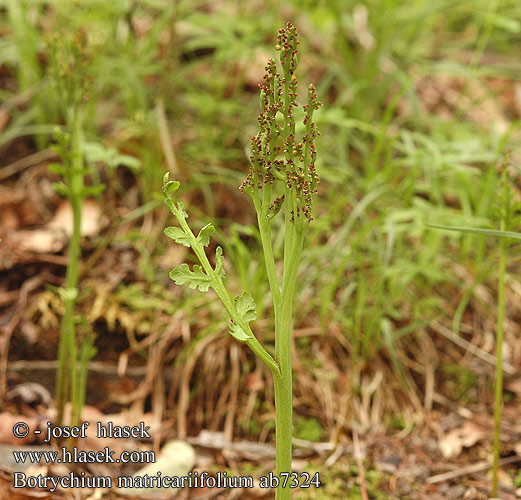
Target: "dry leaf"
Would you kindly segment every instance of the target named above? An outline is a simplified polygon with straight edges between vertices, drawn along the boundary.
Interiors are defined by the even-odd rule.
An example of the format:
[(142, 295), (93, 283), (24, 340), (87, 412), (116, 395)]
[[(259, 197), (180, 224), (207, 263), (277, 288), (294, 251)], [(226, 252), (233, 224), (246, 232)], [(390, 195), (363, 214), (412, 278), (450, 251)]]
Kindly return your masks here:
[[(0, 471), (4, 471), (8, 473), (19, 472), (24, 472), (27, 476), (34, 475), (38, 475), (38, 470), (45, 472), (43, 475), (45, 475), (48, 468), (48, 464), (34, 464), (28, 459), (24, 462), (15, 460), (14, 452), (51, 452), (54, 448), (44, 445), (22, 445), (18, 444), (14, 445), (0, 444)], [(32, 473), (37, 470), (36, 474)]]
[[(97, 235), (100, 230), (101, 209), (95, 200), (87, 199), (83, 202), (82, 208), (81, 235), (87, 237), (91, 237)], [(73, 228), (73, 217), (72, 208), (69, 201), (65, 199), (58, 208), (54, 217), (47, 225), (47, 229), (55, 230), (62, 232), (68, 237), (72, 236)]]
[(256, 49), (251, 58), (243, 59), (239, 61), (239, 68), (244, 69), (245, 83), (251, 88), (257, 90), (259, 85), (263, 82), (264, 74), (264, 68), (271, 55), (263, 49)]
[[(514, 482), (511, 476), (504, 470), (500, 468), (499, 470), (498, 468), (498, 483), (505, 488), (510, 489), (514, 489)], [(489, 470), (488, 474), (487, 472), (487, 476), (491, 481), (492, 477), (492, 470)]]
[(16, 489), (13, 488), (13, 479), (8, 475), (3, 473), (0, 476), (0, 500), (34, 500), (35, 498), (40, 499), (51, 499), (51, 493), (39, 490), (32, 490), (28, 488)]
[(375, 40), (370, 30), (368, 19), (369, 13), (367, 7), (362, 4), (357, 4), (353, 10), (353, 19), (354, 35), (361, 46), (368, 51), (372, 49), (375, 44)]
[[(21, 230), (13, 234), (13, 240), (22, 250), (40, 253), (56, 253), (62, 250), (65, 246), (72, 233), (73, 227), (73, 217), (71, 205), (68, 200), (64, 200), (58, 208), (56, 213), (52, 220), (44, 227), (32, 230)], [(86, 199), (83, 203), (82, 210), (81, 231), (81, 235), (85, 237), (92, 237), (98, 234), (101, 228), (101, 208), (94, 200)]]
[[(34, 430), (38, 428), (38, 423), (37, 419), (25, 416), (17, 415), (12, 415), (6, 412), (0, 413), (0, 443), (16, 445), (22, 445), (34, 440)], [(23, 438), (18, 438), (13, 435), (13, 427), (17, 422), (22, 422), (28, 425), (29, 429), (29, 435)]]
[(18, 404), (25, 404), (34, 406), (40, 404), (49, 405), (52, 399), (51, 395), (48, 389), (42, 385), (34, 382), (26, 382), (17, 385), (7, 393), (7, 398), (12, 401)]
[[(188, 443), (177, 440), (175, 441), (170, 441), (165, 444), (156, 458), (156, 462), (147, 464), (133, 475), (134, 478), (148, 476), (153, 477), (158, 475), (159, 471), (162, 476), (177, 477), (186, 476), (193, 467), (195, 462), (195, 453), (192, 447)], [(134, 496), (137, 494), (146, 498), (147, 494), (155, 495), (162, 492), (168, 493), (168, 498), (171, 498), (179, 492), (179, 489), (167, 488), (163, 489), (153, 488), (123, 488), (117, 490), (120, 495)]]
[(13, 237), (21, 250), (39, 253), (56, 253), (62, 250), (65, 245), (66, 239), (64, 234), (56, 230), (41, 228), (41, 229), (17, 231), (13, 236)]
[(462, 451), (464, 447), (467, 448), (472, 446), (484, 437), (484, 431), (471, 421), (466, 421), (462, 427), (453, 430), (440, 439), (438, 445), (441, 452), (445, 458), (453, 458), (459, 455)]
[(507, 381), (505, 384), (505, 389), (515, 394), (519, 397), (521, 397), (521, 379), (519, 378), (515, 378), (515, 379)]
[(8, 123), (10, 119), (9, 113), (4, 109), (0, 109), (0, 132), (2, 132)]

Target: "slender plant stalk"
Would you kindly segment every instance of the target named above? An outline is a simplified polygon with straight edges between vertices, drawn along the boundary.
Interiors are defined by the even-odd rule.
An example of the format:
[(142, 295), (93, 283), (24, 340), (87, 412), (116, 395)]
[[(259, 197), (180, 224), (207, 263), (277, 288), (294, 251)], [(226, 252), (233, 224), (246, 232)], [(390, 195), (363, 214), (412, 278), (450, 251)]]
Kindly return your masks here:
[(494, 418), (493, 441), (493, 455), (491, 496), (496, 499), (498, 491), (498, 477), (500, 457), (500, 448), (501, 442), (500, 437), (501, 417), (503, 401), (503, 349), (505, 305), (506, 259), (510, 239), (521, 239), (521, 233), (508, 230), (519, 222), (519, 218), (514, 215), (519, 212), (520, 206), (516, 199), (508, 178), (507, 170), (508, 162), (506, 158), (502, 167), (500, 181), (500, 188), (498, 192), (499, 229), (493, 229), (451, 226), (427, 224), (431, 227), (471, 234), (500, 237), (500, 257), (498, 269), (499, 276), (498, 281), (497, 316), (496, 339), (496, 365), (494, 389)]
[[(502, 237), (500, 242), (499, 280), (498, 285), (496, 342), (496, 366), (494, 400), (494, 418), (493, 451), (492, 483), (491, 492), (492, 497), (497, 497), (498, 489), (498, 479), (501, 439), (500, 441), (501, 423), (501, 416), (503, 401), (503, 346), (504, 330), (505, 308), (505, 291), (506, 263), (509, 240)], [(513, 224), (514, 215), (518, 206), (511, 186), (508, 178), (506, 160), (501, 173), (501, 187), (499, 195), (500, 235), (504, 235)]]
[(58, 193), (68, 198), (71, 206), (73, 222), (69, 248), (65, 287), (59, 290), (65, 309), (61, 325), (56, 383), (57, 426), (63, 425), (66, 402), (71, 401), (71, 425), (79, 425), (85, 393), (86, 368), (87, 362), (85, 356), (93, 354), (92, 340), (86, 339), (81, 351), (81, 362), (78, 368), (78, 340), (76, 330), (75, 309), (78, 292), (79, 270), (81, 255), (81, 225), (83, 200), (89, 196), (98, 195), (103, 189), (104, 185), (86, 186), (83, 144), (83, 104), (87, 98), (90, 78), (87, 70), (90, 58), (88, 51), (88, 41), (86, 32), (80, 28), (72, 37), (62, 37), (54, 36), (49, 39), (49, 47), (51, 55), (51, 76), (62, 101), (66, 132), (56, 129), (57, 149), (62, 161), (51, 166), (53, 172), (60, 175), (64, 182), (55, 183), (54, 187)]
[[(91, 332), (87, 332), (84, 336), (80, 351), (79, 362), (77, 366), (72, 368), (74, 377), (74, 381), (72, 385), (72, 391), (71, 395), (72, 405), (71, 419), (70, 426), (79, 426), (81, 423), (81, 414), (84, 406), (87, 387), (88, 371), (88, 364), (91, 358), (98, 352), (94, 346), (94, 336)], [(71, 437), (66, 441), (69, 448), (77, 447), (77, 438)], [(76, 346), (73, 347), (76, 351)]]
[[(494, 413), (493, 452), (492, 483), (491, 494), (493, 498), (497, 497), (498, 487), (498, 478), (500, 451), (500, 430), (502, 406), (503, 394), (503, 355), (502, 351), (504, 332), (505, 302), (505, 287), (506, 265), (507, 242), (503, 237), (500, 244), (499, 278), (498, 289), (496, 344), (496, 362), (495, 385)], [(500, 230), (505, 232), (505, 221), (502, 216), (500, 223)]]
[[(292, 404), (287, 404), (292, 401), (292, 366), (291, 349), (292, 327), (292, 308), (295, 290), (298, 266), (293, 264), (285, 271), (282, 294), (282, 302), (279, 317), (276, 323), (276, 357), (279, 362), (282, 376), (274, 378), (275, 392), (276, 432), (276, 473), (279, 478), (281, 473), (292, 473)], [(295, 263), (300, 261), (303, 239), (303, 235), (295, 234), (290, 236), (286, 242), (290, 249), (285, 257), (285, 262)], [(291, 498), (291, 489), (279, 487), (276, 492), (276, 499), (285, 500)]]
[[(76, 363), (77, 359), (77, 344), (74, 314), (77, 292), (81, 246), (82, 197), (84, 189), (84, 181), (82, 147), (82, 130), (81, 109), (77, 106), (73, 106), (69, 111), (68, 121), (72, 132), (71, 137), (71, 150), (68, 180), (69, 184), (69, 197), (71, 205), (73, 218), (73, 228), (69, 246), (69, 252), (66, 276), (66, 287), (62, 297), (65, 307), (65, 312), (62, 320), (59, 350), (59, 364), (57, 378), (56, 398), (58, 411), (57, 420), (58, 425), (63, 425), (65, 404), (69, 397), (69, 377), (70, 375), (71, 401), (77, 401)], [(77, 409), (73, 404), (74, 410), (71, 420), (78, 420)]]
[[(311, 219), (312, 194), (316, 192), (318, 180), (315, 168), (316, 152), (314, 141), (319, 132), (312, 120), (313, 112), (320, 106), (313, 85), (308, 86), (308, 101), (304, 108), (304, 134), (299, 142), (296, 138), (293, 110), (296, 106), (297, 86), (296, 72), (298, 48), (298, 32), (290, 23), (279, 31), (276, 48), (280, 53), (281, 75), (277, 70), (276, 62), (271, 58), (266, 65), (265, 83), (261, 85), (261, 111), (259, 118), (260, 131), (251, 140), (251, 164), (247, 178), (239, 189), (251, 196), (256, 211), (268, 282), (272, 297), (275, 320), (275, 358), (263, 347), (252, 332), (249, 323), (256, 319), (255, 302), (247, 291), (233, 300), (225, 287), (222, 249), (217, 246), (213, 267), (204, 251), (215, 228), (210, 224), (204, 226), (196, 237), (186, 222), (187, 215), (181, 202), (175, 202), (172, 195), (179, 189), (179, 181), (169, 181), (165, 174), (163, 189), (165, 202), (178, 221), (180, 227), (170, 227), (165, 230), (166, 235), (178, 243), (192, 248), (201, 265), (194, 265), (193, 270), (184, 264), (170, 272), (170, 277), (178, 284), (205, 292), (212, 288), (220, 300), (231, 319), (230, 334), (238, 340), (246, 343), (269, 368), (273, 377), (275, 393), (276, 455), (276, 474), (280, 481), (276, 491), (276, 500), (289, 500), (292, 494), (288, 484), (285, 488), (282, 473), (292, 473), (292, 370), (291, 349), (293, 304), (305, 233)], [(283, 208), (284, 215), (284, 248), (282, 276), (278, 276), (271, 232), (271, 222)]]

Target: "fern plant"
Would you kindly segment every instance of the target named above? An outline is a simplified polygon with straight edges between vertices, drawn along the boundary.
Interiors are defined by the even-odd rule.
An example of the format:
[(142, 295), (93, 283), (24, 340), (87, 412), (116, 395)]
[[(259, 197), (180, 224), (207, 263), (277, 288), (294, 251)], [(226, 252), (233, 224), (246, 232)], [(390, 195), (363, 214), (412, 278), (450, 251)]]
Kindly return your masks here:
[[(77, 331), (78, 322), (75, 316), (76, 299), (78, 295), (79, 275), (81, 256), (81, 226), (83, 201), (88, 197), (97, 195), (104, 189), (104, 185), (87, 186), (84, 181), (88, 172), (84, 163), (84, 104), (87, 99), (91, 81), (88, 69), (90, 58), (88, 47), (88, 37), (86, 31), (80, 28), (73, 36), (49, 36), (50, 66), (50, 77), (59, 96), (65, 125), (64, 130), (57, 127), (54, 134), (56, 141), (55, 149), (62, 161), (50, 166), (51, 171), (61, 177), (63, 181), (55, 183), (53, 187), (59, 194), (68, 198), (71, 205), (73, 221), (70, 242), (65, 287), (58, 290), (65, 307), (61, 324), (56, 385), (57, 426), (63, 426), (66, 401), (71, 401), (71, 414), (70, 423), (74, 426), (79, 424), (85, 397), (88, 361), (95, 353), (92, 336), (84, 335), (80, 346)], [(77, 364), (80, 360), (79, 370)]]
[[(298, 140), (293, 110), (296, 106), (298, 80), (296, 74), (299, 41), (297, 29), (289, 22), (284, 29), (279, 30), (276, 48), (280, 53), (280, 72), (274, 59), (269, 59), (260, 94), (259, 132), (251, 139), (251, 151), (249, 173), (239, 189), (251, 196), (256, 212), (275, 319), (275, 351), (274, 356), (258, 341), (249, 324), (256, 319), (256, 305), (248, 290), (233, 299), (226, 287), (223, 252), (221, 246), (216, 248), (214, 267), (204, 251), (215, 228), (209, 223), (201, 229), (197, 236), (190, 229), (182, 202), (174, 200), (174, 196), (180, 185), (177, 181), (169, 181), (167, 173), (163, 179), (164, 201), (180, 225), (166, 228), (164, 233), (177, 243), (191, 248), (201, 265), (194, 265), (192, 271), (186, 263), (170, 272), (170, 277), (175, 283), (205, 292), (212, 288), (223, 305), (230, 318), (230, 334), (239, 341), (246, 343), (269, 368), (274, 379), (276, 419), (276, 472), (278, 477), (291, 472), (292, 454), (292, 372), (291, 351), (292, 311), (299, 265), (306, 229), (312, 218), (312, 204), (318, 181), (315, 165), (317, 153), (314, 142), (319, 132), (313, 120), (313, 114), (320, 106), (313, 84), (308, 86), (308, 101), (304, 106), (304, 134)], [(285, 233), (282, 275), (277, 273), (271, 230), (273, 219), (283, 212)], [(276, 500), (288, 500), (291, 496), (291, 489), (281, 484), (276, 489)]]

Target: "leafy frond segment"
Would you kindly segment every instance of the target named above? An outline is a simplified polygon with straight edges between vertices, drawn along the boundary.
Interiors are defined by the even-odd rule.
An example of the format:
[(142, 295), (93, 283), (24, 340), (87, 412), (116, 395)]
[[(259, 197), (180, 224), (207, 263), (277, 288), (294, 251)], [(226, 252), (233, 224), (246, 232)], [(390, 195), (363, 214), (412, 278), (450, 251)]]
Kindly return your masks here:
[[(252, 296), (248, 292), (244, 292), (243, 294), (235, 298), (235, 305), (237, 312), (242, 324), (247, 324), (257, 318), (256, 305)], [(246, 331), (245, 331), (241, 325), (236, 323), (232, 319), (230, 334), (239, 341), (247, 341), (252, 336)]]
[(212, 278), (204, 273), (201, 266), (195, 264), (192, 272), (186, 263), (182, 263), (178, 268), (172, 270), (169, 274), (170, 278), (178, 285), (188, 285), (192, 289), (197, 289), (202, 292), (207, 292), (212, 284)]
[[(179, 224), (178, 226), (170, 226), (165, 229), (165, 235), (178, 244), (191, 248), (201, 263), (194, 265), (192, 269), (185, 263), (174, 269), (169, 274), (170, 278), (178, 285), (186, 285), (190, 288), (203, 292), (207, 292), (211, 288), (215, 291), (228, 313), (231, 321), (230, 334), (239, 341), (246, 342), (250, 341), (258, 343), (248, 323), (256, 319), (256, 306), (254, 300), (250, 294), (246, 292), (232, 300), (225, 288), (223, 281), (226, 276), (224, 262), (223, 249), (218, 245), (215, 251), (215, 267), (211, 264), (205, 252), (205, 247), (209, 246), (212, 235), (215, 231), (215, 227), (210, 223), (204, 226), (195, 237), (187, 222), (188, 216), (182, 203), (174, 200), (173, 196), (180, 186), (178, 181), (169, 181), (167, 174), (163, 180), (163, 192), (166, 204), (175, 216)], [(268, 353), (263, 353), (269, 362)]]

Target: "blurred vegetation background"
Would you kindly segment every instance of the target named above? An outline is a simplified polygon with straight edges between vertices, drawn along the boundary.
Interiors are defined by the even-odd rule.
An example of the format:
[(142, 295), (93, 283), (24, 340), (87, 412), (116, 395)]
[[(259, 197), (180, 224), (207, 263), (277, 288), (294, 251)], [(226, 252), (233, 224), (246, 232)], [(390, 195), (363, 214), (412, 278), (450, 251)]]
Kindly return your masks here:
[[(45, 278), (34, 286), (11, 341), (10, 359), (55, 359), (61, 306), (55, 289), (63, 277), (66, 248), (53, 251), (9, 245), (17, 233), (48, 225), (63, 200), (49, 188), (56, 179), (49, 171), (56, 124), (63, 127), (62, 98), (50, 69), (55, 44), (83, 29), (89, 40), (85, 64), (71, 68), (75, 78), (89, 82), (85, 106), (83, 149), (91, 185), (106, 183), (106, 190), (93, 198), (103, 216), (97, 230), (84, 241), (78, 312), (84, 329), (96, 333), (97, 361), (147, 369), (138, 377), (108, 388), (102, 399), (94, 370), (86, 399), (104, 410), (135, 404), (169, 421), (180, 436), (193, 435), (203, 428), (264, 441), (273, 435), (272, 391), (265, 368), (227, 335), (227, 321), (210, 293), (203, 297), (177, 288), (168, 278), (168, 270), (193, 256), (169, 245), (161, 231), (172, 220), (158, 195), (165, 170), (182, 182), (182, 195), (196, 227), (212, 220), (218, 229), (216, 240), (224, 249), (231, 290), (250, 290), (261, 310), (253, 329), (268, 346), (274, 341), (270, 302), (253, 208), (237, 188), (247, 173), (249, 140), (255, 132), (259, 105), (258, 88), (267, 58), (273, 57), (276, 31), (289, 20), (300, 30), (299, 82), (313, 82), (324, 105), (315, 118), (321, 132), (317, 165), (321, 180), (314, 221), (310, 226), (299, 281), (294, 335), (296, 436), (303, 439), (337, 441), (352, 430), (405, 429), (423, 420), (426, 410), (451, 408), (454, 403), (484, 407), (492, 398), (497, 250), (497, 240), (429, 229), (424, 222), (497, 228), (496, 192), (503, 155), (509, 153), (512, 180), (519, 196), (521, 92), (521, 4), (515, 0), (368, 0), (205, 1), (121, 0), (0, 0), (0, 170), (4, 251), (2, 258), (3, 293), (18, 289), (38, 272)], [(511, 367), (520, 367), (520, 245), (516, 243), (509, 253), (505, 362)], [(282, 245), (281, 225), (275, 227), (275, 238)]]

